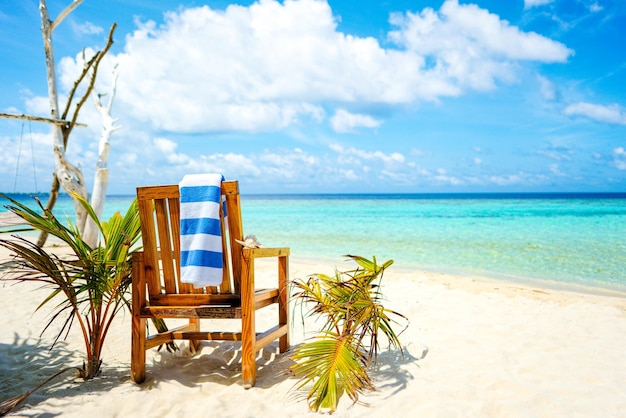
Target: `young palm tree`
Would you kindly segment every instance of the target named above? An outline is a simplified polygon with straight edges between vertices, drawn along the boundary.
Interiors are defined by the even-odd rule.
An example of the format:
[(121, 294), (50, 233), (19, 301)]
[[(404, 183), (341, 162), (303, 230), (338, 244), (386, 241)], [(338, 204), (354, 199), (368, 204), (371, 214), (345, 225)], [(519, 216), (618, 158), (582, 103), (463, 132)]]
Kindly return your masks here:
[(51, 253), (21, 237), (0, 240), (0, 245), (12, 251), (15, 257), (9, 263), (10, 273), (3, 279), (42, 282), (53, 290), (36, 309), (54, 301), (58, 294), (65, 298), (53, 307), (53, 313), (42, 333), (57, 319), (64, 317), (64, 322), (54, 341), (53, 346), (63, 334), (68, 332), (75, 320), (79, 324), (84, 340), (86, 352), (86, 361), (80, 374), (85, 379), (94, 378), (100, 371), (103, 344), (112, 322), (117, 313), (125, 307), (130, 307), (127, 294), (131, 281), (131, 254), (138, 249), (137, 243), (140, 238), (140, 225), (136, 201), (132, 203), (125, 215), (116, 212), (108, 222), (101, 222), (87, 201), (77, 195), (72, 195), (81, 203), (100, 230), (103, 239), (94, 249), (83, 241), (77, 228), (70, 221), (67, 227), (37, 201), (43, 215), (14, 200), (2, 195), (13, 203), (6, 207), (19, 216), (36, 229), (59, 238), (71, 248), (73, 255), (63, 258)]
[(312, 410), (328, 409), (331, 413), (335, 411), (340, 397), (345, 393), (356, 403), (360, 394), (367, 390), (373, 390), (374, 386), (367, 372), (369, 367), (378, 356), (380, 332), (385, 335), (390, 346), (402, 350), (398, 336), (392, 328), (391, 314), (406, 320), (403, 315), (384, 307), (382, 303), (383, 296), (380, 290), (380, 283), (384, 270), (392, 264), (393, 259), (377, 266), (375, 257), (371, 261), (359, 256), (350, 256), (359, 266), (354, 270), (336, 272), (334, 276), (316, 274), (305, 280), (296, 279), (293, 284), (296, 290), (294, 295), (297, 306), (311, 305), (305, 315), (319, 315), (325, 318), (320, 334), (296, 347), (292, 358), (296, 363), (291, 369), (299, 379), (298, 390), (311, 383), (307, 399)]

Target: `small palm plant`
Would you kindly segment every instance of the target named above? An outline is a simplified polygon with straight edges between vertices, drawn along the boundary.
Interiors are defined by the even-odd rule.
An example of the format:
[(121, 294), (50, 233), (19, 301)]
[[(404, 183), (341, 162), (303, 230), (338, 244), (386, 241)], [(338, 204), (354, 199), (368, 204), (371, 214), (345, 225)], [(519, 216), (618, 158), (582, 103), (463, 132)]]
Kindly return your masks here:
[(50, 212), (44, 209), (38, 199), (37, 202), (42, 211), (42, 215), (14, 200), (2, 195), (13, 203), (6, 207), (19, 216), (36, 229), (58, 238), (69, 246), (73, 254), (63, 258), (50, 253), (21, 237), (0, 240), (0, 245), (12, 251), (14, 259), (8, 262), (11, 273), (3, 278), (8, 280), (42, 282), (53, 290), (36, 309), (53, 302), (58, 294), (64, 295), (64, 300), (55, 306), (53, 314), (42, 333), (58, 318), (66, 317), (54, 341), (53, 346), (63, 334), (68, 332), (75, 320), (79, 324), (84, 340), (86, 352), (86, 361), (80, 373), (82, 378), (91, 379), (100, 372), (102, 348), (112, 322), (117, 313), (125, 307), (130, 307), (127, 294), (131, 281), (131, 254), (139, 249), (136, 244), (140, 238), (140, 225), (136, 201), (132, 203), (125, 215), (116, 212), (108, 222), (100, 222), (91, 205), (79, 196), (75, 195), (99, 228), (103, 240), (94, 249), (84, 242), (77, 228), (68, 220), (69, 227), (64, 225)]
[(339, 398), (345, 393), (356, 403), (360, 394), (367, 390), (374, 390), (374, 386), (368, 372), (370, 365), (375, 362), (378, 354), (380, 332), (386, 336), (390, 348), (402, 349), (397, 333), (392, 328), (392, 316), (408, 320), (404, 315), (383, 307), (383, 296), (380, 291), (380, 283), (384, 270), (392, 264), (392, 259), (378, 266), (375, 257), (371, 260), (358, 256), (349, 256), (357, 265), (357, 269), (341, 272), (336, 272), (334, 276), (315, 274), (305, 280), (297, 279), (293, 282), (295, 306), (311, 306), (305, 315), (318, 315), (325, 318), (320, 334), (296, 347), (292, 359), (296, 364), (292, 366), (292, 371), (300, 380), (296, 387), (301, 389), (310, 384), (307, 400), (311, 410), (318, 411), (324, 409), (332, 413), (336, 410)]

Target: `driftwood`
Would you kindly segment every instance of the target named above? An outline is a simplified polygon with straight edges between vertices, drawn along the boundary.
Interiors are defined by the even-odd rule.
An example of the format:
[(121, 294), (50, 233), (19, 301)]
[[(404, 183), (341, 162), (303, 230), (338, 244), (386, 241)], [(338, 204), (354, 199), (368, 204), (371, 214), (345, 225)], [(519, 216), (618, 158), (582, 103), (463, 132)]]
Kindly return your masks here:
[[(32, 121), (37, 122), (41, 122), (54, 124), (65, 127), (69, 127), (70, 121), (62, 119), (55, 119), (37, 116), (22, 114), (12, 114), (0, 112), (0, 118), (15, 119)], [(86, 124), (79, 123), (75, 123), (75, 127), (86, 127)]]
[[(96, 215), (100, 218), (102, 214), (108, 185), (108, 160), (110, 144), (110, 137), (116, 130), (121, 129), (121, 126), (116, 126), (117, 118), (113, 118), (111, 114), (111, 110), (116, 91), (116, 86), (118, 73), (116, 65), (113, 72), (111, 92), (106, 105), (102, 103), (102, 98), (106, 95), (93, 93), (95, 104), (103, 119), (103, 128), (99, 144), (99, 151), (91, 199), (90, 203), (93, 208)], [(87, 219), (83, 232), (83, 240), (89, 245), (93, 247), (97, 245), (99, 230), (95, 223), (92, 219)]]
[[(104, 56), (113, 44), (113, 34), (117, 24), (113, 24), (110, 30), (105, 48), (94, 55), (85, 65), (81, 74), (70, 91), (65, 108), (61, 114), (58, 102), (54, 56), (52, 42), (52, 32), (83, 0), (75, 0), (60, 13), (56, 19), (51, 20), (47, 10), (46, 0), (40, 0), (39, 8), (42, 22), (42, 33), (43, 37), (51, 115), (52, 120), (63, 120), (70, 119), (69, 123), (61, 125), (57, 124), (52, 124), (53, 149), (55, 168), (49, 199), (46, 205), (47, 209), (52, 210), (61, 186), (68, 192), (73, 192), (88, 201), (88, 194), (81, 169), (68, 161), (65, 154), (70, 133), (77, 124), (77, 119), (79, 111), (93, 90), (99, 64)], [(83, 231), (88, 217), (85, 208), (74, 198), (74, 203), (76, 214), (76, 225), (81, 232)], [(79, 85), (84, 79), (89, 79), (85, 94), (77, 100), (72, 117), (68, 116)], [(44, 244), (48, 234), (41, 233), (37, 242), (38, 246)]]

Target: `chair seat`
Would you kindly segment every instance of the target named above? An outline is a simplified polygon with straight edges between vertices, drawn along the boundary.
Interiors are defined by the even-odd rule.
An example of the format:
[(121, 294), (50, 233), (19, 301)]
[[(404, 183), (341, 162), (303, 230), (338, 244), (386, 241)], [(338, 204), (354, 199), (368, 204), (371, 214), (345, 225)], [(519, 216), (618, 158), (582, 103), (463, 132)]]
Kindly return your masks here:
[[(139, 316), (146, 318), (225, 318), (229, 318), (242, 319), (241, 299), (238, 295), (230, 294), (164, 294), (161, 298), (155, 297), (151, 300), (152, 305), (142, 307)], [(259, 309), (265, 306), (278, 302), (279, 289), (260, 289), (255, 291), (255, 309)], [(154, 304), (155, 300), (158, 304)]]

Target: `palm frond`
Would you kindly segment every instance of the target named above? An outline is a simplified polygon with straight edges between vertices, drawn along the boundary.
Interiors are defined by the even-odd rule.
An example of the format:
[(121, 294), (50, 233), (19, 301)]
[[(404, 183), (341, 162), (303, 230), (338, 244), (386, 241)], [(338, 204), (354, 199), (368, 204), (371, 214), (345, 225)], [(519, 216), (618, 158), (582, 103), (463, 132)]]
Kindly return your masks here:
[[(377, 264), (375, 257), (371, 260), (358, 256), (348, 255), (357, 263), (357, 269), (340, 272), (336, 270), (334, 276), (315, 274), (310, 276), (305, 280), (297, 279), (292, 282), (294, 301), (294, 309), (300, 307), (305, 315), (323, 317), (324, 322), (318, 338), (304, 343), (297, 348), (292, 358), (296, 363), (293, 367), (293, 372), (301, 379), (298, 388), (311, 384), (308, 398), (310, 408), (317, 411), (321, 408), (335, 410), (339, 397), (345, 392), (355, 402), (362, 391), (373, 389), (367, 370), (371, 363), (376, 361), (379, 349), (379, 337), (382, 332), (387, 338), (390, 348), (398, 348), (402, 352), (398, 334), (393, 330), (391, 316), (406, 319), (403, 315), (385, 308), (382, 303), (384, 299), (380, 289), (380, 284), (384, 271), (394, 262), (390, 259), (381, 265)], [(304, 309), (305, 304), (309, 310)]]
[(304, 343), (296, 348), (292, 358), (297, 363), (291, 368), (295, 375), (301, 378), (298, 388), (311, 384), (308, 396), (309, 407), (313, 410), (328, 409), (331, 413), (335, 411), (337, 406), (339, 397), (345, 392), (355, 403), (358, 399), (358, 395), (364, 391), (373, 389), (372, 383), (364, 367), (364, 355), (352, 344), (350, 335), (341, 336), (332, 332), (328, 332), (313, 340)]
[(103, 237), (103, 242), (92, 248), (84, 242), (77, 227), (68, 220), (65, 227), (50, 211), (46, 211), (38, 200), (42, 215), (16, 201), (5, 196), (12, 203), (6, 207), (15, 213), (36, 229), (43, 231), (64, 241), (72, 250), (73, 256), (61, 258), (49, 253), (27, 240), (17, 237), (11, 240), (0, 239), (0, 245), (10, 250), (16, 258), (5, 265), (12, 268), (4, 279), (23, 281), (39, 281), (50, 287), (51, 293), (41, 302), (37, 310), (63, 294), (64, 300), (55, 306), (48, 324), (44, 328), (44, 332), (54, 322), (65, 316), (61, 329), (53, 343), (56, 343), (63, 333), (67, 334), (75, 320), (79, 323), (84, 340), (87, 357), (87, 368), (83, 374), (87, 379), (97, 375), (101, 363), (100, 356), (102, 346), (113, 318), (124, 307), (130, 308), (127, 295), (131, 281), (131, 257), (133, 252), (139, 250), (140, 226), (136, 201), (131, 204), (126, 214), (115, 213), (107, 222), (100, 222), (93, 209), (86, 200), (75, 194), (71, 197), (79, 201), (97, 225)]

